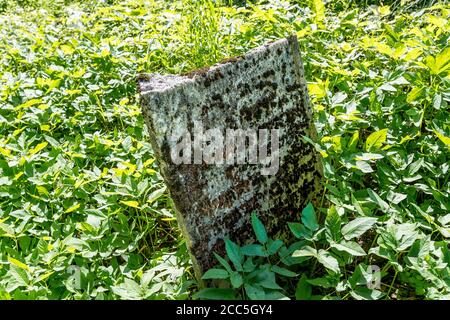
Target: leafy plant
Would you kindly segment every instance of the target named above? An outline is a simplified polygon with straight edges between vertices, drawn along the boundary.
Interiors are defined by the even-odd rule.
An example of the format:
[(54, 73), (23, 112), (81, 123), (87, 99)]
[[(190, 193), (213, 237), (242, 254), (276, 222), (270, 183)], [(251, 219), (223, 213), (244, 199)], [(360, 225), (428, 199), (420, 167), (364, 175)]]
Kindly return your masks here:
[(283, 289), (276, 283), (276, 274), (280, 274), (288, 277), (295, 277), (296, 273), (280, 265), (278, 255), (282, 249), (283, 243), (280, 239), (274, 240), (269, 238), (263, 225), (254, 212), (251, 217), (253, 229), (258, 242), (243, 246), (238, 245), (229, 239), (225, 239), (225, 248), (231, 265), (228, 261), (216, 254), (215, 255), (222, 268), (213, 268), (205, 272), (202, 278), (205, 280), (216, 279), (228, 284), (230, 288), (207, 288), (197, 292), (194, 296), (195, 298), (216, 299), (225, 299), (248, 298), (257, 300), (266, 299), (282, 299), (287, 297), (283, 294)]
[[(136, 97), (135, 77), (138, 72), (181, 73), (243, 53), (256, 46), (295, 33), (299, 39), (319, 141), (313, 144), (323, 156), (325, 191), (316, 208), (307, 207), (301, 218), (288, 225), (298, 242), (289, 244), (264, 237), (261, 225), (254, 221), (258, 242), (247, 246), (227, 245), (242, 272), (232, 261), (225, 280), (229, 298), (282, 297), (308, 299), (449, 299), (449, 244), (450, 230), (449, 140), (448, 105), (450, 100), (449, 5), (441, 1), (384, 1), (381, 6), (373, 1), (151, 1), (10, 1), (1, 3), (0, 32), (0, 299), (125, 299), (185, 298), (193, 290), (189, 258), (172, 209), (172, 205), (154, 159)], [(246, 261), (254, 263), (254, 271), (243, 272)], [(261, 282), (275, 283), (283, 289), (262, 287)], [(373, 266), (379, 266), (380, 287), (371, 286), (379, 280)], [(277, 267), (296, 274), (295, 278), (285, 275)], [(262, 278), (250, 277), (252, 272), (260, 273)]]

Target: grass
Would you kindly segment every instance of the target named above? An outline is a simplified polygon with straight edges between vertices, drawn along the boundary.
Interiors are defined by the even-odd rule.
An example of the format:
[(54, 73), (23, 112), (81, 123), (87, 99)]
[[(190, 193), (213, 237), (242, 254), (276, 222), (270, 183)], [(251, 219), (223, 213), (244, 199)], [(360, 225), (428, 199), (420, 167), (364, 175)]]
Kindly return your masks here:
[[(400, 6), (363, 7), (356, 3), (311, 1), (274, 1), (242, 6), (201, 1), (157, 1), (127, 0), (119, 2), (72, 3), (44, 6), (45, 10), (20, 9), (10, 3), (0, 20), (0, 299), (177, 299), (189, 297), (196, 290), (185, 246), (177, 227), (171, 203), (155, 162), (137, 100), (135, 77), (138, 72), (180, 73), (214, 63), (224, 58), (241, 54), (258, 45), (296, 33), (299, 39), (320, 141), (316, 146), (323, 156), (326, 188), (322, 207), (315, 210), (322, 230), (331, 211), (336, 210), (342, 224), (364, 217), (377, 218), (377, 223), (358, 241), (367, 255), (360, 257), (346, 256), (331, 248), (330, 239), (318, 238), (307, 243), (329, 251), (336, 260), (348, 259), (333, 272), (311, 258), (301, 268), (303, 286), (307, 278), (315, 297), (368, 298), (346, 284), (357, 272), (359, 263), (376, 264), (384, 271), (380, 293), (368, 297), (401, 299), (450, 298), (450, 254), (447, 247), (450, 234), (449, 167), (450, 130), (448, 118), (450, 55), (448, 48), (450, 7), (440, 2)], [(285, 284), (284, 295), (294, 299), (298, 277), (287, 282), (278, 274), (276, 280)], [(332, 288), (323, 288), (325, 283), (311, 280), (326, 279)]]

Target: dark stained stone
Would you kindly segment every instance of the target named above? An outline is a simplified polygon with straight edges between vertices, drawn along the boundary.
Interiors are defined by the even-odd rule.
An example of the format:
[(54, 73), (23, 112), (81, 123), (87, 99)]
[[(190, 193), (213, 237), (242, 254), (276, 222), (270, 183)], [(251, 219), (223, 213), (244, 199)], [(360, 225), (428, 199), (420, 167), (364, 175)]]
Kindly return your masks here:
[[(304, 74), (296, 37), (289, 37), (252, 50), (243, 56), (233, 58), (208, 68), (203, 68), (185, 75), (169, 75), (149, 74), (138, 79), (142, 109), (150, 134), (150, 138), (161, 171), (175, 204), (179, 223), (191, 253), (197, 277), (215, 264), (214, 251), (225, 256), (223, 239), (227, 237), (242, 245), (254, 240), (250, 219), (251, 214), (254, 210), (266, 226), (270, 236), (282, 236), (287, 234), (287, 222), (298, 221), (301, 210), (310, 201), (317, 198), (321, 191), (320, 180), (322, 171), (318, 154), (312, 146), (301, 139), (303, 135), (315, 138), (314, 130)], [(174, 133), (190, 132), (193, 136), (196, 121), (201, 121), (204, 130), (218, 128), (225, 134), (226, 129), (279, 129), (279, 170), (273, 175), (261, 175), (262, 164), (208, 164), (203, 161), (198, 164), (174, 164), (170, 153), (176, 142), (169, 138)]]

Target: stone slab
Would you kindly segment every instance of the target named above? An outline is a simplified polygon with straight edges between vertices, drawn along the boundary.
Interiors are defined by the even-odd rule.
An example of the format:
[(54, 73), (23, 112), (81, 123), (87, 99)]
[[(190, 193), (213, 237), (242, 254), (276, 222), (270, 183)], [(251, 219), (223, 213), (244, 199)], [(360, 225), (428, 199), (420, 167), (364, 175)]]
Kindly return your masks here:
[[(317, 153), (312, 146), (302, 139), (303, 135), (315, 137), (303, 68), (296, 37), (290, 37), (254, 49), (242, 56), (230, 59), (208, 68), (203, 68), (185, 75), (168, 75), (150, 74), (139, 77), (138, 82), (142, 109), (159, 166), (177, 210), (179, 223), (187, 242), (198, 277), (216, 263), (213, 252), (225, 255), (223, 239), (227, 237), (240, 244), (245, 244), (254, 239), (250, 221), (251, 214), (254, 210), (266, 226), (270, 236), (281, 236), (287, 232), (287, 222), (298, 221), (301, 209), (320, 192), (321, 165)], [(202, 125), (203, 130), (215, 129), (213, 136), (226, 139), (226, 130), (267, 130), (266, 141), (273, 138), (266, 146), (279, 161), (277, 170), (264, 174), (263, 169), (275, 163), (275, 158), (265, 157), (273, 162), (250, 162), (238, 164), (236, 155), (234, 164), (225, 146), (222, 164), (211, 164), (207, 161), (195, 161), (195, 152), (209, 145), (194, 140), (200, 135), (198, 123)], [(193, 140), (189, 163), (174, 163), (173, 151), (181, 141), (172, 139), (177, 134), (181, 137), (187, 132)], [(279, 144), (278, 153), (271, 149), (277, 140), (268, 134), (277, 130)], [(224, 141), (211, 139), (208, 144), (218, 145)], [(210, 153), (219, 163), (221, 157), (215, 158), (215, 153)], [(183, 156), (187, 159), (188, 152), (181, 152)]]

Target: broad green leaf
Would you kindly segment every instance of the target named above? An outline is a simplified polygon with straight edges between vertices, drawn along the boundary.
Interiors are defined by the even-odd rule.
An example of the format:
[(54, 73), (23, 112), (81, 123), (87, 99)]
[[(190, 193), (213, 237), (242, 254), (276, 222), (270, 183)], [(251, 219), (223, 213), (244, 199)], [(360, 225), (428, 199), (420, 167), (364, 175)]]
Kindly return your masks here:
[(301, 219), (303, 223), (308, 229), (312, 231), (316, 231), (319, 227), (313, 205), (310, 203), (302, 210), (302, 214)]
[(283, 241), (280, 239), (279, 239), (272, 241), (273, 240), (269, 240), (267, 247), (267, 253), (270, 255), (275, 254), (283, 245)]
[(216, 253), (215, 252), (213, 253), (215, 257), (219, 262), (227, 271), (230, 275), (233, 272), (231, 268), (231, 267), (227, 261)]
[(288, 225), (291, 231), (294, 235), (295, 237), (300, 239), (303, 238), (308, 239), (308, 240), (312, 238), (312, 231), (304, 226), (303, 224), (299, 223), (288, 223)]
[(367, 217), (360, 217), (351, 221), (342, 228), (342, 233), (345, 239), (349, 240), (353, 238), (358, 237), (365, 233), (368, 230), (377, 222), (377, 218)]
[(256, 267), (257, 266), (253, 263), (253, 259), (248, 257), (243, 266), (243, 271), (249, 273), (254, 271)]
[(49, 271), (51, 272), (48, 272), (38, 277), (38, 280), (37, 278), (36, 283), (42, 281), (46, 280), (48, 278), (53, 274), (54, 274), (54, 271)]
[(313, 286), (316, 286), (324, 288), (333, 288), (334, 286), (327, 277), (320, 277), (318, 278), (305, 280)]
[(42, 103), (42, 99), (38, 98), (40, 99), (31, 99), (27, 101), (26, 102), (19, 105), (15, 108), (16, 111), (20, 111), (19, 110), (28, 108), (37, 104), (38, 104)]
[(340, 273), (339, 265), (338, 260), (329, 253), (326, 251), (322, 249), (321, 248), (318, 252), (317, 256), (318, 262), (325, 266), (328, 269), (336, 273)]
[(125, 278), (124, 282), (118, 285), (112, 287), (113, 292), (125, 300), (142, 300), (143, 298), (141, 294), (142, 292), (141, 288), (138, 283), (137, 283), (131, 279), (127, 278)]
[(377, 149), (381, 148), (382, 144), (386, 141), (388, 129), (386, 129), (388, 128), (377, 131), (376, 131), (370, 134), (367, 139), (365, 144), (365, 148), (367, 152), (371, 151), (373, 149)]
[(420, 159), (414, 162), (409, 165), (407, 173), (411, 176), (415, 174), (423, 166), (424, 160), (425, 159), (421, 158)]
[(357, 146), (359, 139), (359, 131), (355, 131), (352, 136), (348, 144), (348, 149), (353, 150), (355, 150)]
[(255, 279), (260, 286), (267, 289), (273, 289), (278, 290), (282, 289), (276, 282), (275, 273), (270, 271), (266, 269), (266, 270), (263, 271), (258, 273)]
[(438, 75), (445, 72), (449, 69), (450, 69), (450, 48), (445, 48), (443, 51), (436, 55), (436, 57), (430, 56), (426, 57), (425, 59), (425, 63), (429, 68), (431, 73), (434, 74)]
[(257, 239), (261, 244), (265, 244), (266, 243), (268, 239), (266, 231), (264, 226), (257, 216), (255, 212), (253, 212), (251, 216), (252, 226), (255, 233)]
[(78, 203), (70, 207), (66, 210), (65, 209), (65, 213), (70, 213), (77, 210), (79, 207), (80, 209), (80, 204)]
[(450, 148), (450, 138), (445, 136), (436, 130), (434, 130), (435, 135), (449, 148)]
[(45, 148), (48, 144), (48, 142), (44, 142), (40, 143), (34, 147), (34, 148), (29, 151), (29, 155), (31, 156), (38, 153), (40, 151)]
[(238, 271), (242, 271), (243, 255), (241, 254), (239, 246), (235, 243), (229, 239), (225, 239), (225, 246), (227, 254), (230, 260)]
[(233, 272), (230, 276), (230, 281), (231, 283), (233, 288), (237, 288), (241, 287), (243, 283), (243, 279), (241, 274), (238, 272)]
[(240, 248), (240, 250), (243, 255), (250, 256), (259, 256), (263, 257), (267, 256), (267, 252), (264, 249), (262, 245), (254, 244), (249, 244), (251, 245), (247, 245)]
[(374, 172), (370, 164), (365, 161), (356, 161), (356, 168), (360, 170), (365, 173), (370, 173)]
[[(147, 200), (147, 202), (151, 204), (152, 203), (159, 199), (165, 192), (166, 191), (166, 187), (164, 186), (165, 187), (156, 190), (152, 192), (149, 196)], [(136, 208), (139, 207), (139, 203), (138, 202)], [(133, 201), (136, 202), (138, 201)]]
[(415, 102), (415, 103), (419, 102), (422, 98), (424, 94), (425, 89), (422, 87), (414, 87), (408, 94), (406, 99), (408, 103), (412, 103)]
[(355, 242), (351, 241), (342, 241), (339, 243), (332, 243), (331, 246), (332, 247), (340, 251), (343, 251), (348, 253), (354, 256), (364, 256), (367, 254), (366, 253), (360, 245)]
[(276, 291), (271, 290), (267, 292), (266, 291), (265, 298), (267, 300), (290, 300), (289, 297), (286, 296), (281, 293), (282, 292)]
[(352, 203), (355, 208), (355, 209), (358, 213), (359, 214), (363, 216), (367, 215), (366, 214), (363, 209), (359, 202), (352, 193), (351, 197)]
[(316, 257), (317, 255), (317, 250), (309, 246), (306, 246), (306, 247), (302, 249), (296, 250), (293, 252), (292, 257)]
[(261, 286), (257, 285), (253, 285), (249, 284), (245, 283), (247, 284), (244, 284), (245, 291), (248, 297), (252, 300), (263, 300), (267, 297), (266, 296), (264, 289)]
[(312, 291), (311, 285), (307, 282), (307, 278), (304, 273), (302, 275), (296, 286), (296, 293), (295, 295), (297, 300), (309, 300), (311, 299)]
[(16, 259), (11, 257), (8, 257), (8, 262), (12, 263), (11, 264), (16, 266), (24, 270), (28, 271), (30, 270), (28, 266), (29, 265), (27, 265)]
[(120, 200), (119, 202), (130, 207), (137, 208), (139, 208), (139, 202), (137, 201), (128, 201)]
[(355, 158), (355, 160), (369, 161), (370, 160), (376, 160), (384, 158), (384, 156), (380, 154), (372, 153), (360, 153), (362, 154), (358, 154)]
[(384, 294), (380, 291), (375, 289), (371, 289), (364, 287), (359, 287), (356, 289), (351, 291), (350, 293), (354, 299), (359, 300), (377, 300), (381, 298)]
[(367, 191), (371, 200), (378, 205), (383, 212), (386, 213), (389, 211), (389, 205), (383, 200), (381, 198), (377, 193), (372, 190), (373, 189), (368, 188)]
[(280, 267), (276, 265), (273, 265), (271, 268), (272, 271), (278, 274), (288, 277), (294, 277), (298, 275), (296, 273), (289, 270), (285, 268)]
[(28, 286), (30, 281), (29, 278), (27, 270), (14, 264), (11, 266), (9, 271), (10, 273), (16, 281), (19, 286)]
[(205, 272), (205, 273), (202, 277), (202, 279), (206, 280), (207, 279), (225, 279), (229, 277), (229, 273), (226, 270), (222, 269), (212, 268)]
[(341, 220), (339, 215), (334, 205), (328, 209), (328, 211), (327, 216), (325, 222), (325, 235), (328, 241), (331, 242), (335, 241), (338, 242), (342, 238), (341, 229)]
[(406, 194), (398, 193), (391, 191), (390, 191), (387, 196), (387, 200), (395, 204), (397, 204), (406, 199), (407, 197), (407, 195)]

